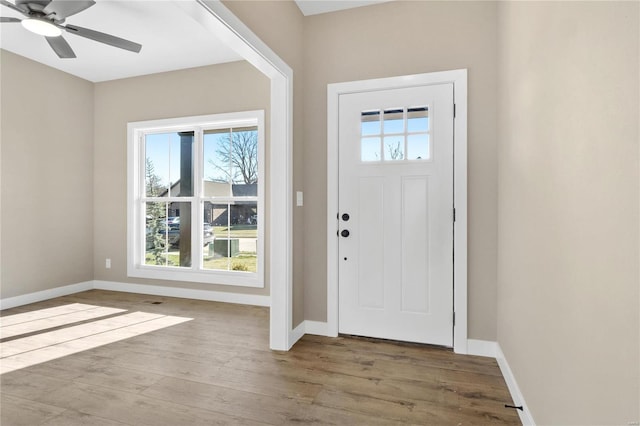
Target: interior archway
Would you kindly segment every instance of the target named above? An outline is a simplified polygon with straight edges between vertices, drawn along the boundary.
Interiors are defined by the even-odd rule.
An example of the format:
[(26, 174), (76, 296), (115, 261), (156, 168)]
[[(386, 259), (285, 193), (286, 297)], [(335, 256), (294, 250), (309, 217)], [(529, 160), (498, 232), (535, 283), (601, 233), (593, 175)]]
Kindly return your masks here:
[(268, 183), (270, 190), (268, 198), (269, 210), (269, 221), (267, 225), (271, 235), (277, 235), (282, 237), (270, 239), (269, 252), (279, 254), (271, 257), (269, 277), (270, 287), (270, 348), (274, 350), (288, 350), (294, 343), (291, 338), (292, 322), (292, 118), (293, 72), (291, 68), (218, 0), (200, 0), (196, 2), (178, 2), (180, 6), (187, 14), (234, 50), (248, 62), (269, 78), (271, 83), (271, 112), (269, 121), (270, 147), (267, 156), (269, 163)]

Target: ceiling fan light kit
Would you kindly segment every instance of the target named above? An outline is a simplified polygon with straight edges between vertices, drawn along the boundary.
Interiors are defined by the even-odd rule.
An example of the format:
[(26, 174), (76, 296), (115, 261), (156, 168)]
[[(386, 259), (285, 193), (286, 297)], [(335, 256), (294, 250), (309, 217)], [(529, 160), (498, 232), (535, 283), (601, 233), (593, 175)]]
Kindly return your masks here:
[(10, 17), (0, 17), (0, 23), (15, 23), (20, 22), (24, 28), (34, 33), (45, 37), (47, 42), (59, 58), (76, 58), (75, 54), (70, 46), (62, 36), (63, 30), (75, 35), (115, 47), (137, 53), (141, 50), (142, 46), (131, 41), (90, 29), (69, 25), (62, 25), (69, 16), (82, 12), (95, 4), (95, 0), (77, 0), (73, 1), (65, 0), (15, 0), (15, 4), (5, 0), (0, 0), (0, 4), (24, 15), (27, 19), (21, 19)]
[(61, 36), (62, 30), (50, 22), (44, 19), (40, 18), (28, 18), (21, 21), (22, 26), (26, 29), (36, 34), (47, 37), (56, 37)]

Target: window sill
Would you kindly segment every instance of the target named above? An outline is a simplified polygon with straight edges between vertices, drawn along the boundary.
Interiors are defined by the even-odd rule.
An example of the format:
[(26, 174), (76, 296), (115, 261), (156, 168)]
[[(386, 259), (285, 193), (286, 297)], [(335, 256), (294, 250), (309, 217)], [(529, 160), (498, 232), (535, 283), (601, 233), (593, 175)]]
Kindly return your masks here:
[(235, 286), (241, 287), (264, 288), (264, 281), (263, 277), (256, 273), (236, 271), (217, 271), (213, 272), (205, 271), (184, 270), (181, 268), (161, 267), (134, 265), (129, 265), (127, 273), (129, 277), (163, 280), (204, 283), (209, 284)]

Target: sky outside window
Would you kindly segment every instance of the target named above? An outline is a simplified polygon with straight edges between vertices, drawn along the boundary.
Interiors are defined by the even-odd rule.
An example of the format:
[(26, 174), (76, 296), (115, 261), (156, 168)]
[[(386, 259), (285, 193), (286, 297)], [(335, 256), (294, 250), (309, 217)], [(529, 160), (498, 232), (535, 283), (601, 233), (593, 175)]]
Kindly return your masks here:
[(163, 187), (167, 188), (180, 179), (180, 136), (176, 133), (164, 133), (160, 134), (151, 134), (145, 135), (145, 152), (146, 158), (152, 162), (154, 170), (154, 174), (159, 177)]

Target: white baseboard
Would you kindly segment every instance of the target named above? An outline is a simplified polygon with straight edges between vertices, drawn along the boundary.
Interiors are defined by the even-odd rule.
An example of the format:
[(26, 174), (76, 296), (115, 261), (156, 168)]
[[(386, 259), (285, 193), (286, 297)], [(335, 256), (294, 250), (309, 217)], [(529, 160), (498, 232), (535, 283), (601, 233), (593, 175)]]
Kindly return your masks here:
[(93, 280), (55, 288), (0, 300), (0, 309), (7, 309), (81, 292), (96, 289), (153, 295), (230, 303), (270, 307), (271, 300), (269, 296), (189, 289), (169, 287)]
[(305, 333), (307, 334), (323, 336), (328, 336), (328, 327), (326, 322), (323, 322), (307, 320), (305, 322)]
[(269, 307), (271, 304), (271, 300), (270, 296), (256, 295), (237, 293), (213, 291), (170, 287), (140, 284), (136, 284), (95, 280), (93, 288), (96, 289), (107, 290), (161, 296), (211, 301)]
[(300, 339), (304, 336), (305, 332), (306, 321), (303, 321), (289, 333), (289, 349)]
[(328, 336), (327, 331), (327, 323), (316, 321), (307, 320), (303, 321), (289, 333), (289, 349), (300, 339), (306, 334), (324, 336)]
[(535, 426), (535, 422), (530, 412), (513, 374), (502, 350), (498, 343), (496, 343), (496, 359), (506, 383), (515, 405), (523, 407), (523, 410), (516, 410), (519, 416), (521, 421), (524, 426)]
[(83, 282), (64, 286), (13, 297), (0, 299), (0, 310), (2, 310), (25, 305), (76, 293), (93, 289), (93, 281)]
[(467, 354), (469, 355), (482, 356), (487, 357), (496, 358), (497, 354), (497, 343), (493, 341), (480, 340), (472, 339), (467, 339)]
[(522, 411), (516, 409), (521, 421), (524, 426), (535, 426), (535, 423), (528, 409), (523, 396), (518, 386), (514, 376), (504, 355), (498, 343), (493, 341), (489, 341), (472, 339), (467, 339), (468, 353), (470, 355), (482, 356), (495, 358), (501, 371), (515, 405), (524, 407)]

